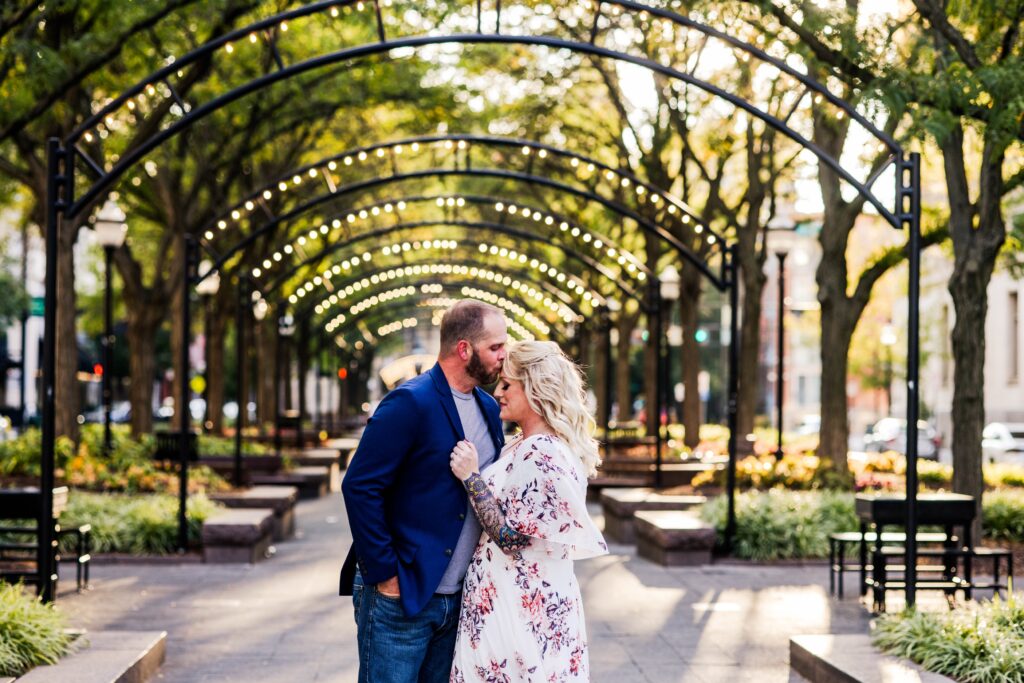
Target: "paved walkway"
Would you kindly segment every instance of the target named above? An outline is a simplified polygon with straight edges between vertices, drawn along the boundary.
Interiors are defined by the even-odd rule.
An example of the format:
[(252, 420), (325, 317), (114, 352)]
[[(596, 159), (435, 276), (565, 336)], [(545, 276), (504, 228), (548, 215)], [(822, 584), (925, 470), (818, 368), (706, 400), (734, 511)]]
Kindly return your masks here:
[[(166, 630), (169, 634), (167, 660), (157, 680), (167, 683), (308, 682), (350, 683), (356, 681), (355, 629), (349, 600), (337, 597), (337, 574), (350, 541), (340, 493), (316, 501), (299, 503), (298, 515), (299, 538), (278, 545), (276, 557), (255, 566), (182, 564), (95, 566), (93, 573), (94, 589), (84, 595), (63, 595), (58, 602), (76, 625), (94, 629)], [(827, 596), (827, 567), (718, 565), (708, 567), (664, 569), (636, 557), (631, 546), (612, 546), (612, 555), (577, 564), (587, 612), (594, 683), (661, 683), (725, 681), (782, 682), (799, 680), (788, 668), (788, 638), (795, 633), (866, 633), (868, 616), (856, 600), (834, 601)]]

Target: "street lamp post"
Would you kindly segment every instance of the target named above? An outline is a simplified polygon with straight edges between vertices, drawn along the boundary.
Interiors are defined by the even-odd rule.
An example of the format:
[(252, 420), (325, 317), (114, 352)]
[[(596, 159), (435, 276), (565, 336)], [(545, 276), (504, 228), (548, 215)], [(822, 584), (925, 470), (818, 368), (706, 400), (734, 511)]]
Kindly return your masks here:
[(778, 284), (777, 345), (776, 403), (777, 419), (777, 447), (775, 455), (777, 462), (783, 458), (784, 377), (785, 340), (784, 335), (785, 293), (785, 260), (788, 252), (780, 250), (776, 252), (778, 267), (777, 272)]
[(212, 263), (208, 260), (203, 260), (200, 264), (198, 270), (199, 281), (196, 286), (196, 291), (204, 305), (204, 322), (205, 344), (207, 357), (206, 368), (207, 376), (203, 393), (206, 400), (206, 412), (203, 423), (204, 431), (209, 431), (210, 425), (209, 416), (210, 412), (209, 391), (210, 382), (209, 349), (211, 322), (211, 316), (209, 300), (219, 292), (220, 280), (220, 275), (218, 271), (212, 271)]
[(125, 213), (118, 205), (114, 199), (108, 199), (96, 217), (94, 228), (98, 242), (103, 247), (105, 259), (104, 324), (104, 332), (102, 340), (102, 396), (104, 416), (104, 453), (109, 454), (112, 449), (111, 416), (112, 400), (110, 382), (111, 348), (113, 343), (112, 322), (112, 253), (124, 243), (127, 229)]
[(672, 321), (673, 303), (679, 299), (681, 278), (679, 273), (674, 265), (668, 264), (659, 275), (660, 297), (665, 310), (662, 319), (663, 323), (667, 329), (666, 335), (665, 366), (665, 379), (662, 385), (665, 392), (664, 404), (669, 423), (674, 412), (674, 386), (672, 382), (672, 350), (674, 338)]
[[(284, 398), (288, 395), (282, 379), (282, 354), (285, 349), (284, 339), (292, 336), (295, 330), (294, 321), (291, 315), (286, 315), (278, 318), (277, 333), (277, 340), (275, 356), (275, 378), (277, 385), (277, 393), (275, 423), (275, 454), (280, 455), (282, 447), (282, 422)], [(285, 381), (290, 373), (285, 369)]]

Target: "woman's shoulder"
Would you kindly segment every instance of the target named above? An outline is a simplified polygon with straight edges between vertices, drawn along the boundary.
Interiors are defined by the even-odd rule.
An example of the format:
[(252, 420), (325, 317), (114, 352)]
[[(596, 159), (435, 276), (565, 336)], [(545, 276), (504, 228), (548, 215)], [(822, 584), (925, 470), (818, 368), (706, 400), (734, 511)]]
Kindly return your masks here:
[(536, 465), (542, 469), (563, 471), (576, 477), (578, 468), (579, 458), (574, 456), (568, 444), (559, 436), (551, 434), (537, 434), (523, 439), (523, 447), (519, 449), (520, 458), (535, 461)]

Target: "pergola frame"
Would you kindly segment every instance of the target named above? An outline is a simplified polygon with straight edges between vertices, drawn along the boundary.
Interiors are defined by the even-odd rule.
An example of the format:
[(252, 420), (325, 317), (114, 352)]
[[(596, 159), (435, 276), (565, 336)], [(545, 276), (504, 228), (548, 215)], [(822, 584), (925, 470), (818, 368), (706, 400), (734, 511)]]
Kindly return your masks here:
[[(44, 321), (41, 495), (38, 564), (41, 597), (53, 599), (51, 541), (52, 489), (54, 484), (57, 238), (61, 220), (75, 216), (98, 199), (135, 163), (178, 133), (230, 103), (273, 84), (323, 66), (402, 49), (411, 49), (440, 44), (505, 44), (563, 49), (638, 65), (677, 81), (697, 87), (754, 116), (811, 152), (853, 188), (895, 228), (908, 230), (909, 298), (907, 442), (907, 564), (906, 590), (908, 606), (915, 603), (918, 384), (919, 364), (920, 190), (920, 155), (906, 153), (896, 141), (878, 129), (852, 106), (814, 79), (755, 46), (719, 30), (665, 8), (627, 0), (602, 0), (595, 2), (588, 42), (548, 36), (501, 34), (501, 1), (497, 0), (494, 31), (485, 30), (482, 2), (475, 2), (476, 32), (388, 39), (379, 0), (374, 0), (378, 42), (348, 48), (286, 66), (276, 45), (276, 27), (294, 19), (354, 6), (358, 0), (330, 0), (314, 3), (261, 20), (200, 46), (116, 97), (63, 139), (49, 139), (47, 172), (46, 281)], [(808, 97), (821, 98), (863, 127), (891, 153), (890, 160), (863, 183), (835, 159), (788, 124), (791, 113), (782, 119), (758, 109), (752, 102), (691, 74), (646, 58), (596, 44), (609, 7), (617, 12), (653, 17), (719, 41), (797, 80), (803, 89), (796, 105)], [(82, 149), (81, 139), (107, 116), (157, 82), (168, 89), (184, 114), (176, 121), (155, 133), (109, 167), (90, 158)], [(263, 36), (278, 68), (195, 107), (187, 106), (169, 81), (177, 71), (202, 59), (214, 59), (216, 50), (251, 35)], [(727, 543), (735, 533), (734, 489), (735, 485), (738, 341), (738, 278), (735, 243), (724, 249), (722, 285), (729, 290), (732, 336), (729, 354), (729, 443)], [(872, 192), (873, 184), (889, 165), (895, 166), (897, 201), (892, 211)], [(77, 200), (75, 194), (75, 165), (81, 160), (96, 179)], [(182, 504), (187, 493), (187, 439), (183, 429), (181, 437)], [(183, 255), (187, 282), (194, 283), (197, 278), (191, 274), (194, 243), (188, 235)], [(187, 381), (182, 381), (182, 426), (187, 426)], [(183, 350), (183, 367), (187, 367), (187, 342)], [(185, 294), (183, 308), (187, 318), (189, 297)], [(653, 335), (660, 347), (660, 334)]]

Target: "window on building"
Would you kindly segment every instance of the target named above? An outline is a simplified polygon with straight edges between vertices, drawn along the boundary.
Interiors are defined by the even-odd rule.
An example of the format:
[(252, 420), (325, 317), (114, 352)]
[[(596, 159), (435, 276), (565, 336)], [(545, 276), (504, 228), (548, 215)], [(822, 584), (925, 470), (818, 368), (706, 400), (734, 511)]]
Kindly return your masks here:
[(1009, 316), (1008, 316), (1010, 328), (1009, 341), (1010, 339), (1009, 350), (1010, 355), (1009, 362), (1009, 383), (1017, 383), (1019, 380), (1020, 348), (1021, 344), (1020, 333), (1019, 293), (1015, 291), (1009, 293)]

